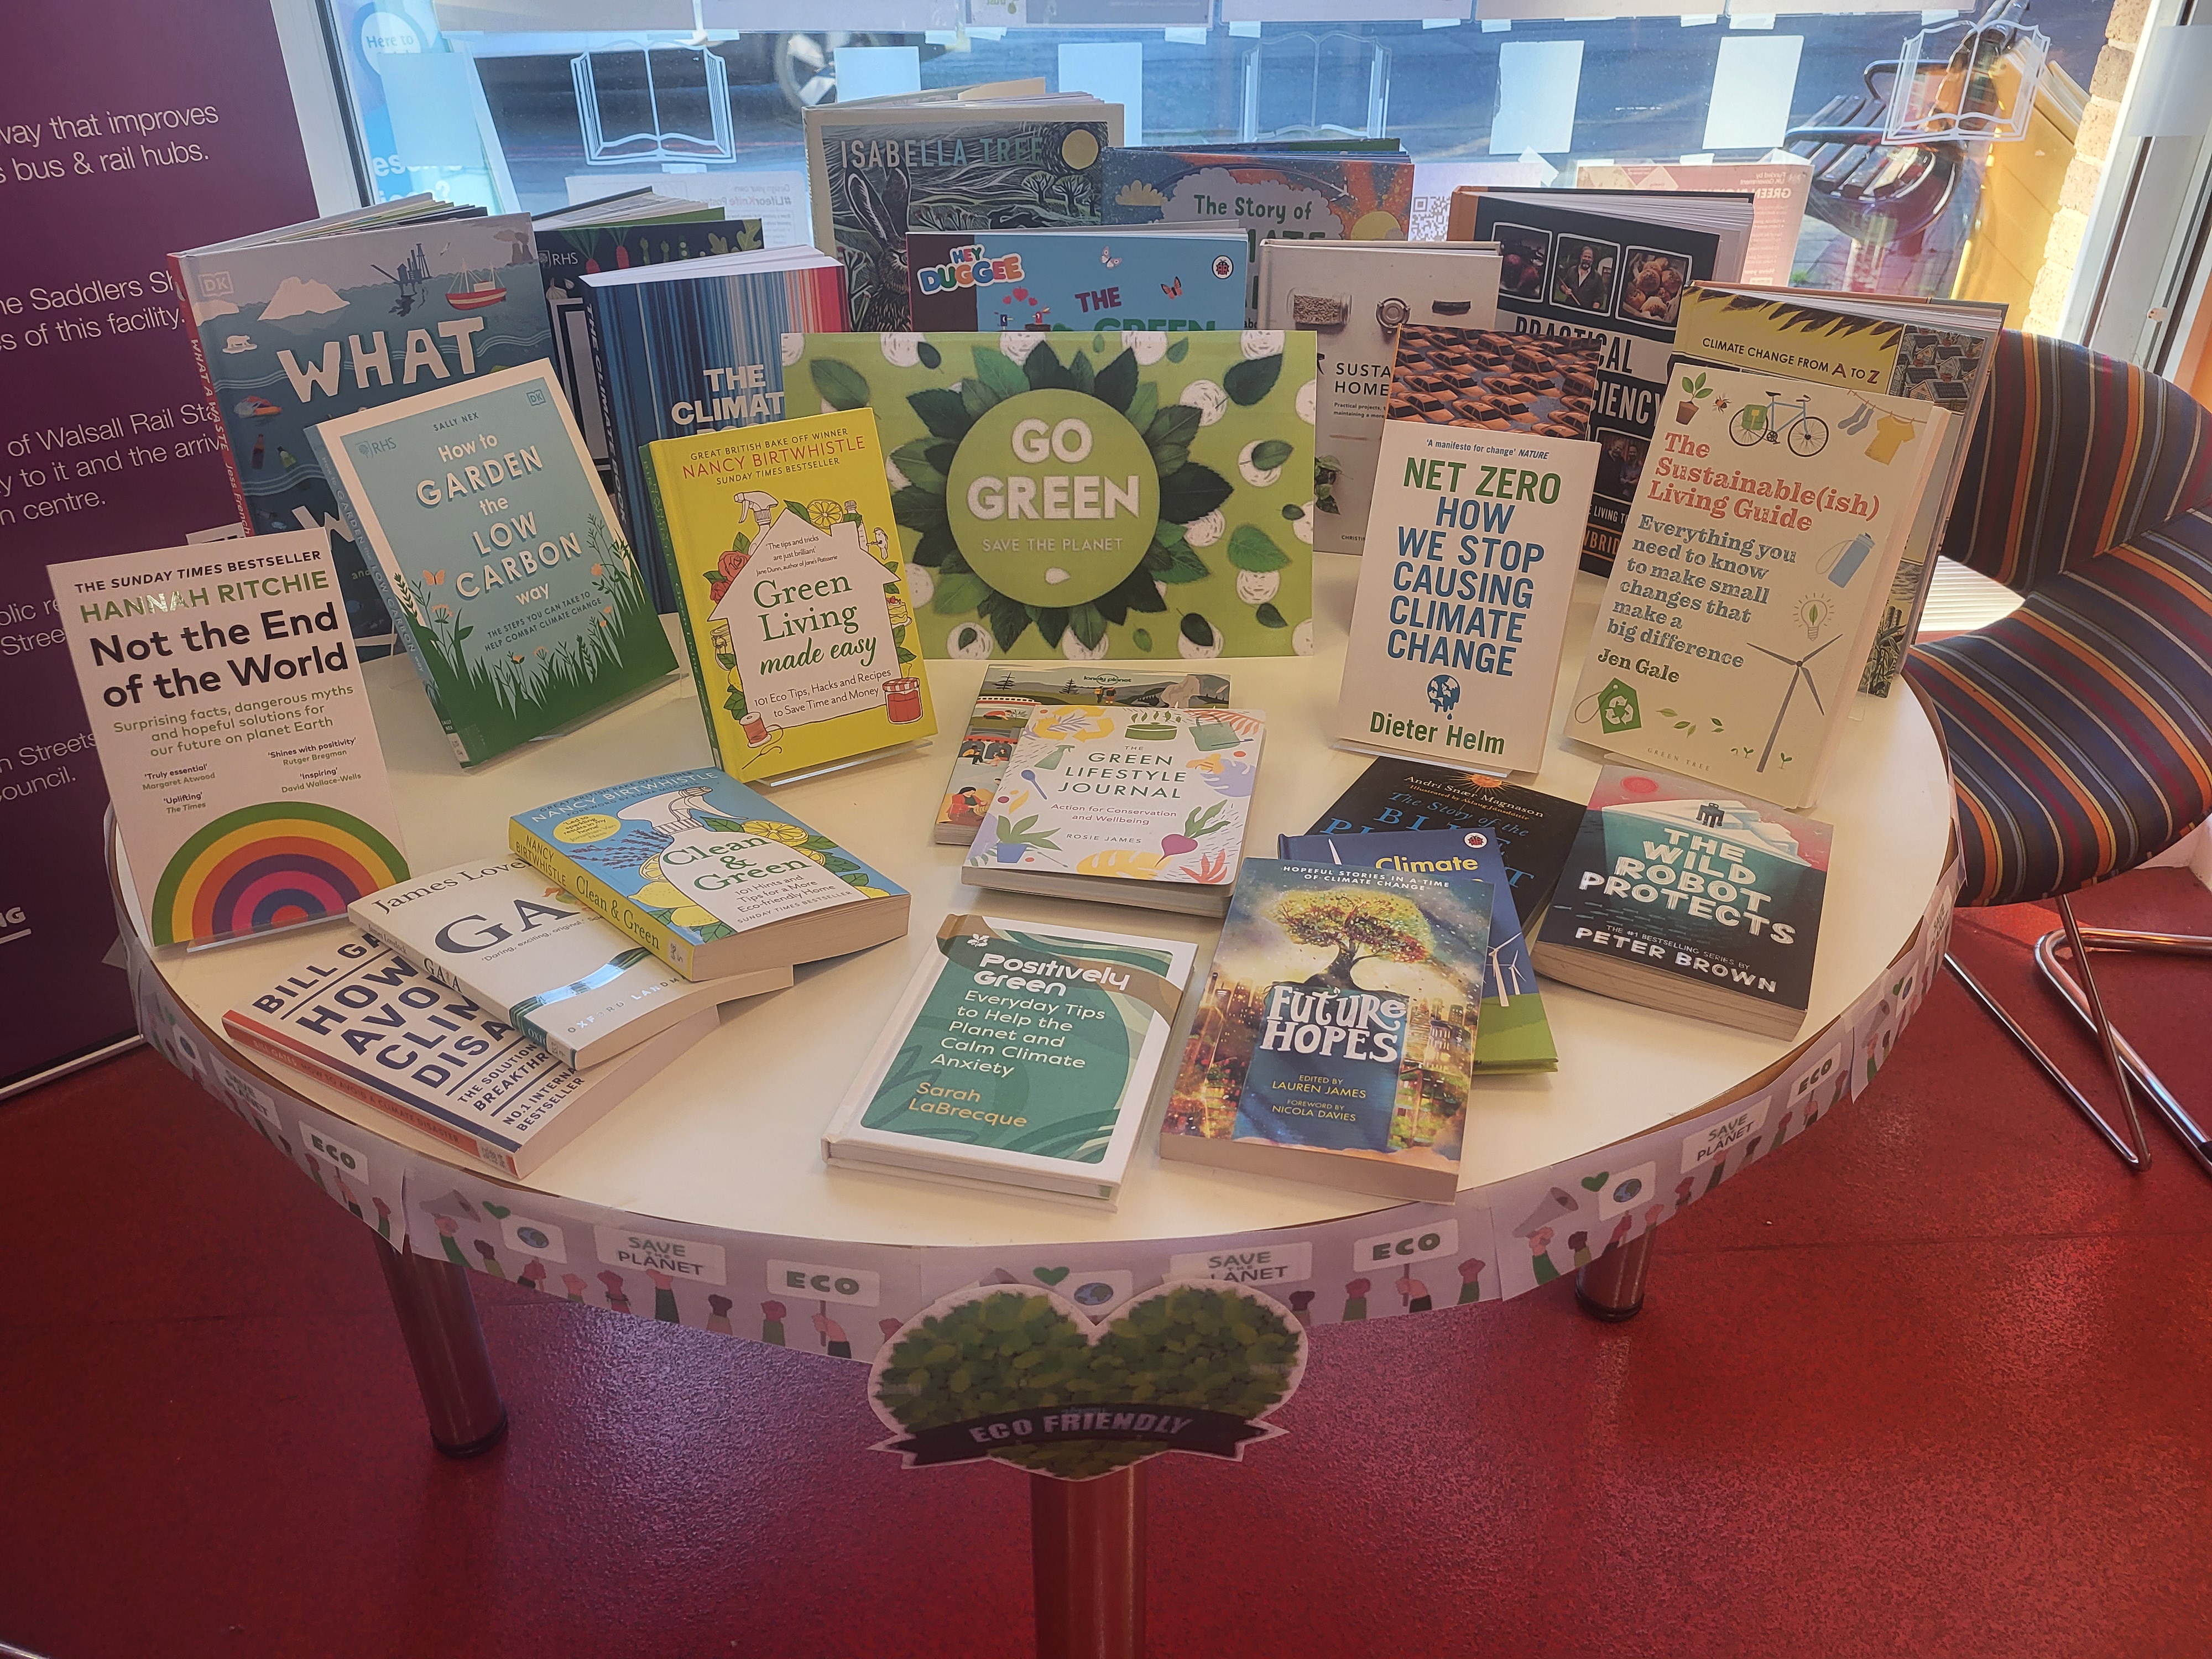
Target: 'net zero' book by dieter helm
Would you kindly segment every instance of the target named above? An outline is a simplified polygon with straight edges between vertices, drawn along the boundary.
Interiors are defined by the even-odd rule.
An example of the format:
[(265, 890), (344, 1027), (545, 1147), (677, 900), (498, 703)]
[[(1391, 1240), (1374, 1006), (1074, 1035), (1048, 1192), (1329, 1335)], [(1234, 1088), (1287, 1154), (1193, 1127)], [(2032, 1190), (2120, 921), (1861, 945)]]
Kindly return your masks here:
[(1193, 961), (1195, 947), (1185, 943), (957, 915), (948, 916), (824, 1137), (826, 1159), (961, 1182), (1025, 1188), (1114, 1203), (1123, 1181)]
[(50, 565), (50, 579), (149, 937), (155, 945), (201, 943), (339, 915), (353, 899), (406, 877), (398, 822), (343, 605), (327, 533), (319, 528)]
[(473, 766), (634, 694), (672, 671), (675, 662), (655, 610), (550, 362), (538, 362), (322, 423), (309, 436), (337, 488), (349, 525), (394, 612), (402, 640), (460, 763)]

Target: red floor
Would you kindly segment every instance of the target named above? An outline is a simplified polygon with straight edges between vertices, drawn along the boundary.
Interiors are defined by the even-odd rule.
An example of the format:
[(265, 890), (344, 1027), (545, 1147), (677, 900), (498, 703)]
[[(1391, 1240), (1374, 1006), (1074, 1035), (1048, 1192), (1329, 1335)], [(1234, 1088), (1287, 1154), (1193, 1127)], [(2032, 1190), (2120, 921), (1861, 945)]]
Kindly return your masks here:
[[(2131, 1179), (1948, 978), (1871, 1093), (1663, 1229), (1644, 1315), (1615, 1328), (1579, 1316), (1561, 1285), (1516, 1302), (1317, 1334), (1316, 1359), (1278, 1440), (1234, 1468), (1176, 1459), (1152, 1464), (1152, 1651), (1156, 1655), (2212, 1655), (2212, 1184), (2159, 1129), (2148, 1176)], [(998, 1468), (905, 1474), (880, 1454), (854, 1366), (559, 1304), (487, 1282), (478, 1293), (515, 1425), (503, 1449), (465, 1466), (430, 1454), (404, 1356), (363, 1233), (159, 1060), (142, 1053), (0, 1109), (0, 1249), (18, 1263), (0, 1294), (0, 1639), (50, 1656), (1022, 1655), (1030, 1643), (1024, 1477)], [(2108, 969), (2115, 1009), (2154, 1066), (2212, 1109), (2204, 1036), (2212, 963), (2123, 962)], [(2212, 929), (2212, 893), (2161, 871), (2084, 896), (2086, 920)], [(2026, 969), (2035, 912), (1961, 913), (1959, 946), (2002, 995), (2051, 1011)], [(2094, 1054), (2051, 1012), (2051, 1044), (2093, 1078)]]

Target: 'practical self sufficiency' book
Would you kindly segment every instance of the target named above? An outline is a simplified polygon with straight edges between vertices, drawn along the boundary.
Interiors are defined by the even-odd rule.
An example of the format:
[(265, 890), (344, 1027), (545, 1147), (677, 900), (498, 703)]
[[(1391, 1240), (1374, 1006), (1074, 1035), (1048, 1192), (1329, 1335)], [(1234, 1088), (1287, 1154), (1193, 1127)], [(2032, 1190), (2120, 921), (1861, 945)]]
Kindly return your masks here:
[(541, 361), (320, 424), (308, 435), (339, 493), (350, 531), (364, 550), (459, 761), (473, 766), (638, 692), (673, 669), (674, 659), (644, 582), (550, 363)]
[(717, 769), (696, 769), (592, 791), (517, 815), (509, 822), (510, 848), (557, 884), (693, 981), (823, 959), (885, 942), (905, 933), (910, 901), (907, 892), (851, 853)]
[(1029, 1188), (1114, 1203), (1152, 1096), (1195, 951), (1189, 944), (1060, 927), (1051, 928), (968, 914), (948, 915), (823, 1138), (827, 1161), (958, 1182)]
[(720, 980), (690, 982), (518, 857), (509, 856), (471, 861), (416, 877), (356, 900), (348, 909), (351, 921), (434, 980), (497, 1013), (568, 1065), (580, 1071), (610, 1060), (702, 1010), (790, 985), (791, 969), (777, 965)]
[(874, 419), (866, 409), (662, 441), (647, 447), (645, 473), (710, 740), (718, 763), (739, 780), (775, 777), (884, 750), (934, 732), (937, 725)]

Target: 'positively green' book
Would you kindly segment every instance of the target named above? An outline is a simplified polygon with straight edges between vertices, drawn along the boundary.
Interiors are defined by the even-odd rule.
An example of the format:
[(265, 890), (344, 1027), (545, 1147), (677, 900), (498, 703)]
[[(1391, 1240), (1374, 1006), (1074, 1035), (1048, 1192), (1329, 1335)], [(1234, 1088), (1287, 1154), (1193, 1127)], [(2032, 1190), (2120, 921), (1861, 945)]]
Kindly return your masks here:
[(1117, 1196), (1194, 959), (1193, 945), (1073, 928), (1041, 929), (978, 915), (948, 915), (823, 1139), (825, 1159), (954, 1181), (1015, 1186), (1112, 1202)]
[(459, 760), (472, 766), (630, 696), (673, 669), (673, 654), (552, 368), (542, 360), (319, 424), (309, 439), (337, 485), (352, 537), (362, 548)]
[(927, 656), (1193, 659), (1310, 653), (1312, 649), (1313, 409), (1316, 357), (1310, 332), (1183, 333), (1097, 331), (1069, 333), (808, 334), (786, 377), (793, 407), (873, 410), (893, 471), (894, 503)]

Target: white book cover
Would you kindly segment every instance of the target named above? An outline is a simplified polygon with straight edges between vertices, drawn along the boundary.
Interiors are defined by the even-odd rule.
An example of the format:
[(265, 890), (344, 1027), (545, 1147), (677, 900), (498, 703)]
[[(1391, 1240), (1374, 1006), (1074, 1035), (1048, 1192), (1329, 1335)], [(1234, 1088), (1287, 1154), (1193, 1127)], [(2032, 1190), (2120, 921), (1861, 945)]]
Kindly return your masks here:
[(1363, 552), (1393, 361), (1401, 330), (1407, 324), (1488, 330), (1494, 322), (1501, 260), (1496, 246), (1271, 240), (1261, 244), (1259, 277), (1261, 327), (1312, 331), (1317, 337), (1318, 370), (1313, 400), (1316, 476), (1313, 542), (1317, 552)]
[(1362, 561), (1334, 734), (1349, 746), (1495, 773), (1540, 770), (1549, 734), (1550, 710), (1599, 452), (1595, 442), (1393, 419), (1383, 423), (1382, 469), (1370, 517), (1370, 553)]
[(712, 1008), (693, 1014), (608, 1064), (580, 1073), (559, 1060), (507, 1020), (505, 1010), (487, 1007), (434, 981), (369, 933), (350, 929), (333, 934), (268, 988), (225, 1012), (224, 1029), (234, 1040), (512, 1176), (522, 1177), (717, 1025)]
[(1045, 928), (975, 915), (951, 915), (939, 925), (934, 949), (910, 980), (884, 1032), (824, 1135), (824, 1158), (832, 1164), (869, 1164), (948, 1179), (1018, 1186), (1114, 1203), (1139, 1136), (1195, 953), (1191, 944), (1068, 927)]
[(789, 985), (792, 975), (785, 967), (696, 982), (685, 979), (521, 860), (509, 854), (422, 875), (353, 902), (349, 918), (434, 980), (495, 1011), (566, 1064), (582, 1070), (611, 1059), (700, 1010)]
[(1933, 404), (1840, 386), (1676, 362), (1571, 703), (1566, 735), (1618, 754), (1799, 811), (1812, 805), (1843, 727), (1897, 564), (1954, 417)]
[(158, 945), (213, 941), (341, 915), (354, 899), (407, 877), (399, 824), (325, 532), (313, 529), (50, 565), (47, 570), (150, 939)]
[(1037, 710), (1015, 748), (964, 864), (970, 868), (999, 867), (1036, 874), (1110, 878), (1119, 880), (1233, 887), (1264, 735), (1264, 716), (1250, 710), (1070, 707)]

